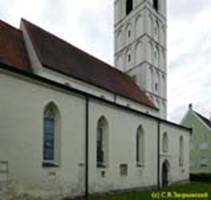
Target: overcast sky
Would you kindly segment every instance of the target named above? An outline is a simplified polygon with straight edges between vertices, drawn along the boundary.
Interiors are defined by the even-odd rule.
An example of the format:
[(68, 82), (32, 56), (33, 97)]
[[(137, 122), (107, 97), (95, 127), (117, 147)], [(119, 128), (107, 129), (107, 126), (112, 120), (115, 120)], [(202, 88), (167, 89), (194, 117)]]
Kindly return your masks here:
[[(187, 109), (188, 103), (193, 103), (195, 110), (208, 117), (211, 116), (211, 0), (168, 0), (168, 118), (179, 123)], [(20, 19), (22, 17), (40, 26), (82, 49), (113, 65), (113, 0), (90, 0), (92, 1), (76, 0), (0, 0), (0, 18), (16, 27), (19, 27)]]

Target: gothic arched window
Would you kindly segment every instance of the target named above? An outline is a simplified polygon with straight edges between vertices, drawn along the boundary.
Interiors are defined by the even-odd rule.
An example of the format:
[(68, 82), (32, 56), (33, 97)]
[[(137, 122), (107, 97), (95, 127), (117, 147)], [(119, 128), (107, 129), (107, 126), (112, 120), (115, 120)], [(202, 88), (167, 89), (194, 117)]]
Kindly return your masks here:
[(97, 135), (96, 148), (97, 152), (96, 153), (97, 167), (106, 167), (106, 166), (108, 163), (108, 123), (104, 116), (103, 118), (102, 116), (98, 121), (97, 124)]
[(133, 7), (133, 0), (127, 0), (126, 3), (126, 15), (127, 15), (132, 11)]
[(57, 107), (53, 104), (55, 103), (49, 103), (45, 108), (44, 112), (43, 121), (43, 159), (44, 163), (46, 161), (51, 163), (58, 164), (59, 160), (59, 140), (58, 136), (59, 126), (59, 113)]
[(144, 131), (142, 126), (139, 126), (138, 130), (137, 128), (136, 139), (136, 157), (137, 165), (143, 166), (144, 164)]
[(183, 166), (184, 162), (184, 141), (183, 136), (180, 136), (179, 141), (179, 166)]
[(163, 149), (162, 147), (164, 153), (168, 152), (168, 136), (166, 132), (163, 134), (162, 145)]

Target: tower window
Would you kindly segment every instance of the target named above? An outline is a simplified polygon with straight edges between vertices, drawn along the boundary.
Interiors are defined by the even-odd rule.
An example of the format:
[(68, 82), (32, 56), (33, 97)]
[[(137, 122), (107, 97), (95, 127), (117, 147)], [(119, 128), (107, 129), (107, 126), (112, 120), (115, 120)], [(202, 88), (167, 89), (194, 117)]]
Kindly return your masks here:
[(155, 83), (155, 88), (156, 92), (158, 89), (158, 85), (159, 84)]
[(127, 15), (132, 11), (133, 7), (133, 0), (127, 0), (126, 3), (126, 15)]
[(132, 55), (128, 54), (128, 62), (132, 61), (131, 60), (131, 56)]
[(159, 7), (159, 3), (158, 0), (153, 0), (153, 6), (156, 11), (158, 11)]
[(128, 30), (128, 36), (130, 39), (131, 34), (131, 30)]

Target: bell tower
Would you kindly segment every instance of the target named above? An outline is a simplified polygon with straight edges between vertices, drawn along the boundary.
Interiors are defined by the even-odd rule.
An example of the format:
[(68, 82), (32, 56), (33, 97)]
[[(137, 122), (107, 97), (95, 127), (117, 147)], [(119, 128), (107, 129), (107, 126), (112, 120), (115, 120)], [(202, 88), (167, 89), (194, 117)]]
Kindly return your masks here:
[(166, 45), (166, 31), (167, 27), (166, 10), (166, 0), (115, 0), (114, 4), (115, 4), (114, 14), (115, 18), (114, 22), (115, 38), (115, 67), (128, 74), (147, 95), (159, 109), (160, 117), (165, 119), (167, 111), (167, 83), (166, 56), (167, 52)]

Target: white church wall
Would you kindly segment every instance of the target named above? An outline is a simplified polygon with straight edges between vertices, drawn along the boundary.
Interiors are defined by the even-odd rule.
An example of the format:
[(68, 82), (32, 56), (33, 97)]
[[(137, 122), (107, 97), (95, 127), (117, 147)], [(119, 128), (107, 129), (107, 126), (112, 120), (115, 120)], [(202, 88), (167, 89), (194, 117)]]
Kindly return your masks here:
[(135, 5), (137, 6), (144, 2), (144, 0), (135, 0)]
[[(0, 152), (0, 159), (9, 163), (9, 179), (18, 193), (25, 191), (34, 194), (64, 194), (74, 195), (81, 194), (84, 189), (84, 178), (85, 126), (85, 98), (68, 91), (64, 90), (25, 78), (3, 72), (0, 75), (0, 100), (1, 104), (0, 123), (2, 130), (0, 137), (0, 141), (5, 141), (0, 144), (0, 151), (4, 153), (4, 157)], [(143, 187), (155, 186), (157, 183), (157, 127), (157, 120), (134, 113), (97, 100), (90, 100), (89, 114), (90, 170), (90, 192), (98, 192)], [(50, 102), (54, 102), (58, 108), (61, 116), (61, 162), (59, 168), (45, 168), (42, 166), (43, 142), (43, 117), (44, 107)], [(163, 124), (161, 127), (161, 133), (165, 131), (171, 135), (169, 138), (169, 152), (168, 156), (170, 164), (170, 183), (188, 179), (189, 167), (189, 136), (186, 130), (179, 129), (174, 126)], [(107, 119), (109, 128), (109, 147), (108, 164), (106, 169), (98, 169), (96, 166), (96, 133), (97, 121), (102, 115)], [(139, 126), (142, 125), (144, 132), (144, 166), (137, 166), (136, 159), (136, 133)], [(184, 166), (179, 168), (178, 165), (178, 146), (177, 141), (180, 135), (183, 135), (185, 147)], [(120, 164), (127, 164), (128, 169), (127, 176), (120, 176)], [(101, 176), (104, 170), (104, 177)]]
[(134, 29), (133, 25), (134, 27), (134, 23), (135, 22), (131, 21), (130, 22), (129, 21), (127, 25), (126, 25), (124, 33), (125, 33), (125, 40), (127, 40), (123, 43), (127, 45), (131, 43), (134, 39)]
[[(162, 164), (166, 159), (169, 163), (170, 167), (169, 174), (169, 182), (172, 183), (183, 181), (187, 181), (189, 180), (189, 176), (190, 170), (189, 172), (190, 165), (189, 167), (190, 159), (190, 133), (188, 134), (185, 130), (172, 126), (168, 124), (161, 124), (161, 130), (160, 135), (161, 133), (160, 142), (162, 148), (162, 136), (165, 131), (168, 135), (168, 150), (166, 153), (162, 153), (161, 155), (160, 170), (160, 180), (162, 180)], [(179, 160), (179, 151), (180, 149), (179, 144), (180, 136), (182, 136), (184, 140), (184, 153), (183, 151), (184, 159), (184, 164), (180, 167)]]
[[(85, 112), (85, 102), (83, 98), (50, 88), (12, 77), (2, 75), (0, 80), (1, 94), (4, 98), (1, 98), (2, 112), (5, 115), (0, 115), (4, 124), (0, 124), (3, 128), (2, 141), (9, 141), (1, 145), (1, 152), (7, 152), (5, 157), (1, 157), (0, 159), (8, 161), (10, 170), (9, 176), (9, 180), (14, 183), (15, 189), (19, 188), (17, 192), (27, 191), (32, 193), (42, 194), (49, 193), (53, 195), (69, 192), (71, 195), (78, 194), (83, 190), (84, 179), (83, 175), (84, 165)], [(156, 184), (156, 170), (154, 169), (157, 161), (152, 159), (155, 155), (149, 144), (154, 141), (156, 147), (156, 140), (152, 139), (156, 137), (156, 125), (146, 119), (125, 112), (105, 105), (99, 102), (93, 102), (90, 105), (90, 144), (91, 148), (90, 153), (92, 156), (90, 162), (94, 167), (91, 166), (91, 191), (96, 192), (117, 189), (123, 189), (133, 187), (150, 186)], [(61, 166), (57, 168), (42, 168), (42, 138), (43, 128), (42, 123), (44, 107), (50, 102), (54, 102), (57, 106), (61, 114), (61, 145)], [(96, 120), (102, 115), (107, 117), (111, 129), (109, 131), (109, 150), (110, 148), (109, 163), (108, 178), (103, 178), (99, 177), (99, 170), (96, 171), (96, 153), (95, 145), (96, 139)], [(137, 168), (135, 160), (135, 139), (136, 129), (142, 124), (146, 132), (146, 146), (145, 159), (146, 167), (142, 168)], [(128, 177), (119, 177), (119, 165), (126, 162), (128, 165)], [(131, 137), (131, 130), (133, 130), (134, 137)], [(17, 101), (12, 101), (8, 105), (8, 99)], [(116, 149), (117, 141), (120, 148)], [(121, 179), (126, 180), (125, 184)], [(14, 148), (19, 150), (14, 152)], [(137, 173), (142, 175), (137, 177)], [(127, 142), (128, 148), (125, 148)], [(152, 177), (152, 170), (154, 173)]]
[[(108, 167), (104, 168), (96, 168), (96, 145), (91, 145), (90, 148), (90, 183), (92, 192), (104, 192), (110, 190), (116, 190), (150, 186), (155, 186), (157, 182), (157, 178), (156, 171), (157, 161), (155, 158), (157, 143), (156, 145), (157, 131), (157, 123), (140, 116), (134, 114), (129, 112), (126, 112), (115, 107), (106, 105), (98, 101), (94, 101), (90, 103), (90, 117), (91, 121), (90, 132), (90, 141), (96, 141), (96, 127), (97, 121), (102, 115), (108, 120), (109, 126), (109, 162)], [(137, 130), (140, 125), (142, 125), (144, 130), (145, 142), (145, 159), (143, 167), (137, 167), (136, 158), (136, 134)], [(120, 176), (120, 164), (127, 164), (128, 168), (128, 176)], [(104, 177), (100, 174), (104, 173), (106, 175)], [(129, 123), (124, 123), (127, 121)]]
[(119, 54), (116, 58), (115, 64), (116, 62), (115, 66), (116, 66), (118, 70), (123, 71), (121, 70), (126, 70), (126, 65), (124, 63), (125, 56), (124, 56), (122, 52), (120, 53)]
[(142, 41), (140, 39), (140, 42), (139, 40), (135, 46), (135, 65), (137, 65), (144, 61), (145, 56), (144, 45)]
[(135, 18), (135, 37), (137, 38), (144, 34), (144, 25), (143, 14), (144, 13), (140, 14)]
[(121, 96), (117, 96), (116, 99), (116, 101), (117, 103), (126, 107), (132, 108), (132, 109), (146, 113), (151, 114), (153, 116), (158, 116), (158, 114), (157, 110), (143, 105), (141, 107), (139, 103), (135, 103), (135, 102), (131, 100), (127, 100), (127, 101), (123, 98)]
[(119, 29), (115, 40), (116, 44), (115, 45), (116, 50), (114, 51), (119, 51), (122, 47), (122, 42), (124, 39), (124, 33), (122, 29)]
[(159, 8), (160, 11), (159, 12), (164, 16), (166, 16), (167, 12), (166, 14), (167, 2), (166, 0), (162, 0), (163, 2), (163, 3), (159, 5), (160, 10)]
[(124, 61), (125, 65), (125, 71), (127, 71), (131, 69), (131, 68), (134, 64), (134, 57), (135, 57), (134, 53), (134, 49), (131, 47), (127, 49), (126, 50), (124, 58), (125, 56), (125, 63)]
[[(13, 185), (16, 192), (21, 192), (26, 191), (35, 194), (40, 194), (45, 195), (45, 193), (54, 195), (68, 192), (72, 194), (80, 194), (82, 189), (80, 186), (84, 184), (79, 176), (81, 176), (81, 168), (84, 168), (84, 143), (85, 117), (85, 99), (63, 91), (56, 90), (53, 87), (31, 82), (31, 80), (23, 80), (7, 75), (0, 74), (0, 90), (1, 102), (0, 125), (2, 129), (0, 137), (1, 141), (0, 150), (4, 155), (0, 160), (8, 161), (9, 165), (9, 184)], [(44, 107), (50, 102), (54, 102), (57, 106), (61, 115), (61, 161), (61, 165), (57, 168), (48, 168), (42, 167), (43, 141), (43, 117)]]

